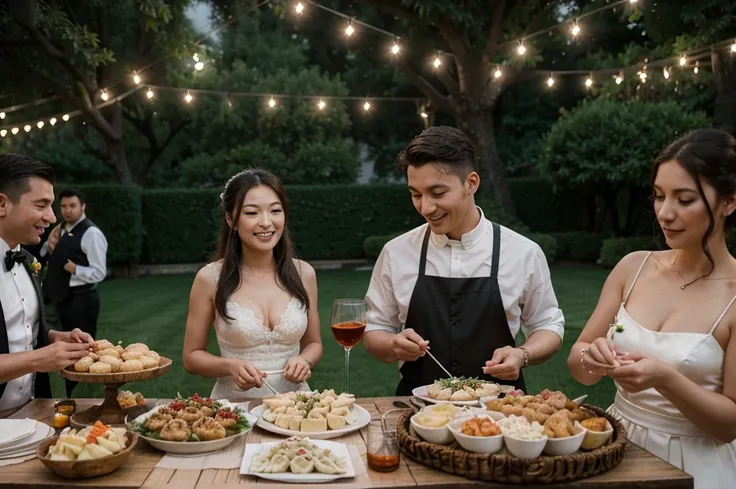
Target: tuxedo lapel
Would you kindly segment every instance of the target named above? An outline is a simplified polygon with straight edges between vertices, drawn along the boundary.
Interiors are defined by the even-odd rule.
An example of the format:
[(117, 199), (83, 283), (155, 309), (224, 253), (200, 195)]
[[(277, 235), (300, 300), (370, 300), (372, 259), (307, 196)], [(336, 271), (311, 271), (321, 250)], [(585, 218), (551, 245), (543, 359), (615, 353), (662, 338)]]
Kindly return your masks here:
[[(9, 354), (9, 342), (8, 338), (7, 327), (4, 316), (4, 312), (2, 307), (2, 303), (0, 301), (0, 354)], [(6, 386), (5, 382), (0, 385), (0, 400), (4, 393)]]

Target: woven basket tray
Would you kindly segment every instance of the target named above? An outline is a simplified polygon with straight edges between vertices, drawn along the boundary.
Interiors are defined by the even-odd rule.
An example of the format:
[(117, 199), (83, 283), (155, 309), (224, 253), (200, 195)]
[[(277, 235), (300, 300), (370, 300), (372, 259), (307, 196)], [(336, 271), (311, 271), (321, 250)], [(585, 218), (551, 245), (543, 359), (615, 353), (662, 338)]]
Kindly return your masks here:
[(566, 456), (551, 456), (543, 455), (535, 459), (521, 459), (504, 453), (482, 454), (465, 451), (454, 442), (447, 446), (430, 443), (417, 438), (409, 434), (409, 419), (413, 413), (409, 410), (399, 418), (397, 426), (398, 445), (404, 454), (418, 463), (470, 479), (515, 484), (567, 482), (592, 476), (608, 471), (617, 466), (623, 458), (627, 440), (626, 430), (618, 421), (604, 411), (594, 406), (584, 405), (585, 408), (593, 412), (598, 416), (607, 418), (613, 427), (614, 432), (610, 443), (592, 451), (582, 451)]

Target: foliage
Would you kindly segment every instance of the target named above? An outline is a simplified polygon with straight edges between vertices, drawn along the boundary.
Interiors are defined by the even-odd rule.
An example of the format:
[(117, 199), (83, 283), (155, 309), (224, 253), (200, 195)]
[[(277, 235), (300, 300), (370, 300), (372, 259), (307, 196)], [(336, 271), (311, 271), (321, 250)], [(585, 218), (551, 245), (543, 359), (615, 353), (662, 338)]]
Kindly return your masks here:
[(604, 267), (611, 268), (615, 266), (624, 256), (635, 251), (644, 250), (657, 250), (658, 246), (652, 237), (626, 237), (624, 238), (612, 238), (604, 240), (602, 246), (600, 253), (600, 262)]
[(548, 263), (551, 264), (555, 262), (557, 251), (557, 242), (555, 238), (549, 234), (537, 233), (528, 233), (526, 237), (538, 244), (544, 253)]
[[(609, 213), (613, 230), (619, 236), (631, 233), (636, 224), (641, 196), (647, 192), (651, 162), (662, 149), (675, 139), (689, 131), (710, 124), (702, 114), (688, 114), (677, 104), (668, 102), (652, 103), (633, 101), (625, 103), (608, 100), (585, 101), (572, 111), (562, 111), (562, 116), (544, 140), (544, 158), (541, 165), (542, 172), (552, 183), (557, 191), (582, 190), (593, 191), (601, 195)], [(621, 219), (617, 198), (624, 191), (628, 192), (628, 201), (624, 213), (625, 219)]]
[(365, 239), (363, 246), (366, 258), (370, 260), (376, 260), (386, 243), (404, 233), (398, 232), (387, 235), (377, 236), (370, 236)]
[(598, 260), (602, 246), (603, 238), (600, 234), (596, 234), (579, 231), (572, 231), (568, 232), (551, 233), (551, 236), (555, 238), (558, 246), (557, 253), (557, 259), (567, 259), (579, 262), (594, 262)]

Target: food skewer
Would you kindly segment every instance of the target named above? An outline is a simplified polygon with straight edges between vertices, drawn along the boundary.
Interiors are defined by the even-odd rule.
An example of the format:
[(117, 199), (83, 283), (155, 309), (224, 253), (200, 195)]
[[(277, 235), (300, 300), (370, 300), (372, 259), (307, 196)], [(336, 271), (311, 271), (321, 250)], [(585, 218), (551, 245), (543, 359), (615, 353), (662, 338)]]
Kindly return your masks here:
[(443, 370), (448, 376), (449, 378), (453, 378), (454, 377), (437, 359), (427, 350), (425, 353)]

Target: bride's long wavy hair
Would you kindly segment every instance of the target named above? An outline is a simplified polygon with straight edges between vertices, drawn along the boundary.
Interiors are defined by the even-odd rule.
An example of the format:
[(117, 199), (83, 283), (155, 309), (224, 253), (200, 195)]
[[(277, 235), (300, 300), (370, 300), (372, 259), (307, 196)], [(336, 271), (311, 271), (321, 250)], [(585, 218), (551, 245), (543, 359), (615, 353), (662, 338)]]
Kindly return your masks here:
[[(309, 310), (309, 298), (294, 261), (295, 255), (294, 247), (287, 228), (289, 210), (284, 187), (281, 181), (276, 175), (261, 169), (248, 169), (233, 176), (226, 184), (224, 192), (220, 195), (222, 207), (225, 213), (213, 261), (223, 260), (215, 296), (215, 309), (223, 319), (232, 320), (227, 311), (227, 302), (231, 295), (241, 286), (241, 262), (243, 247), (237, 228), (246, 194), (253, 188), (262, 185), (269, 187), (276, 193), (283, 208), (285, 221), (282, 235), (273, 250), (276, 267), (277, 282), (280, 287), (301, 301), (305, 308)], [(227, 220), (227, 215), (231, 216), (232, 228)]]

